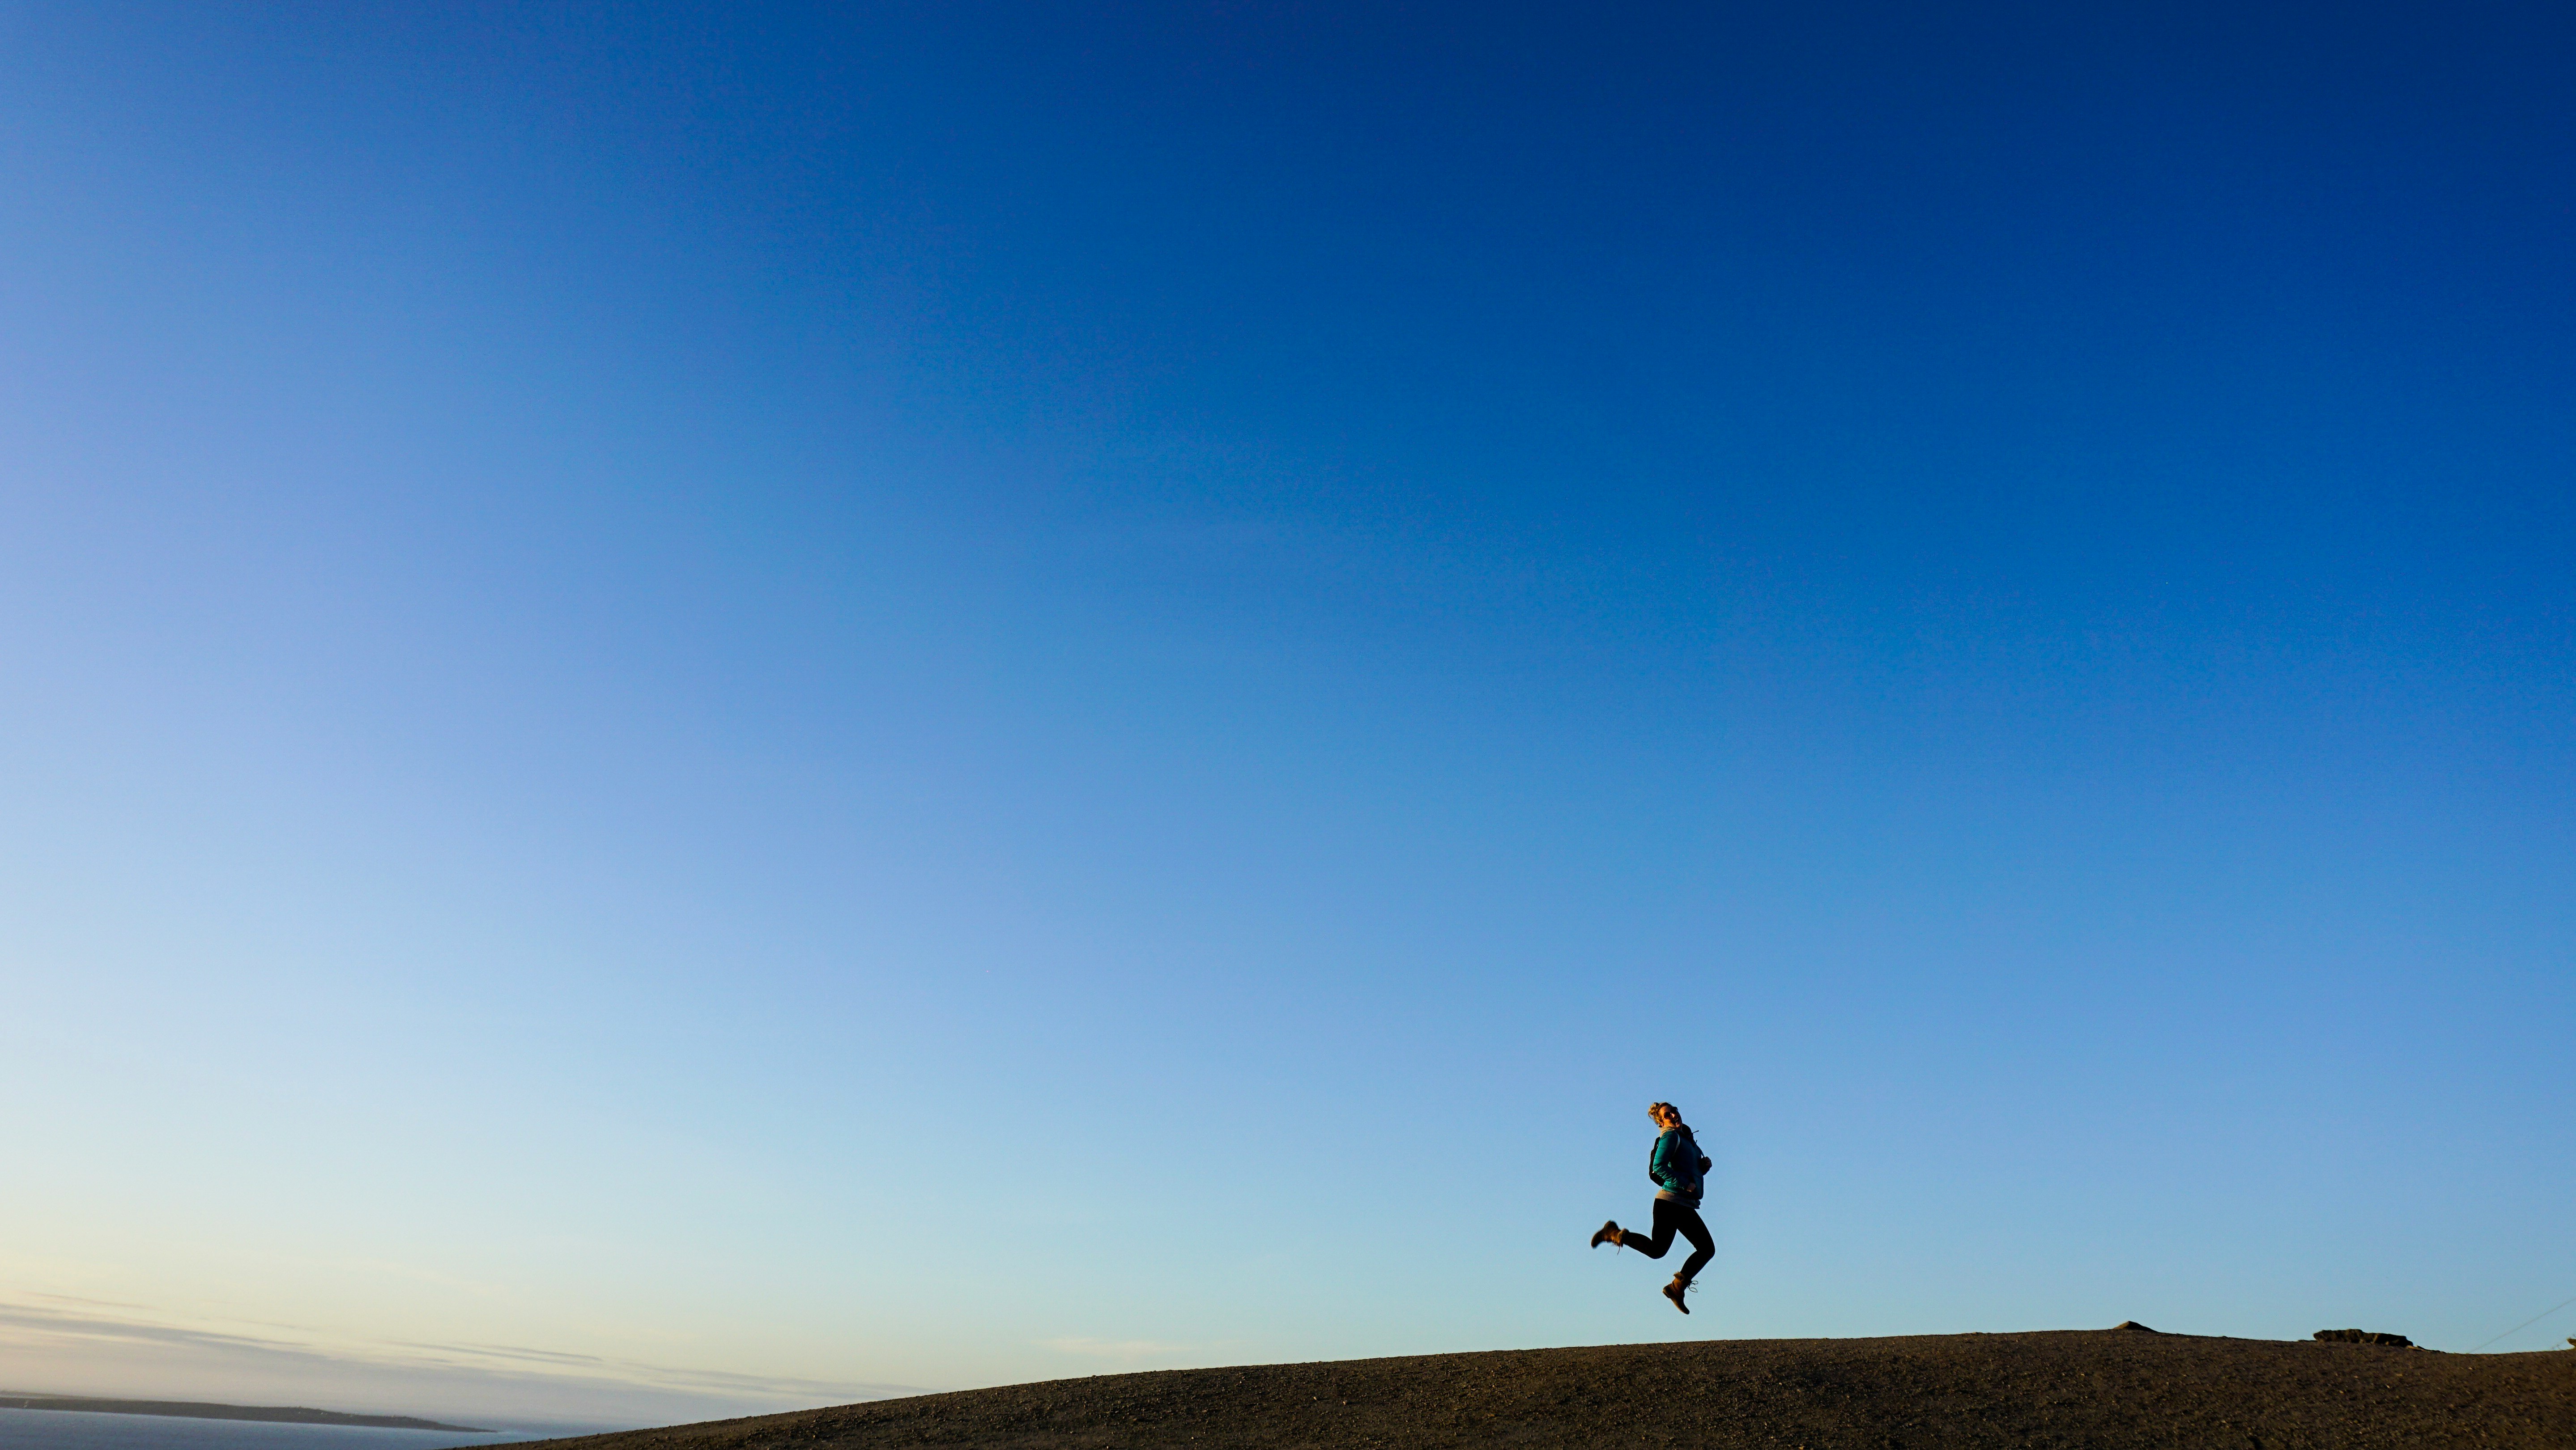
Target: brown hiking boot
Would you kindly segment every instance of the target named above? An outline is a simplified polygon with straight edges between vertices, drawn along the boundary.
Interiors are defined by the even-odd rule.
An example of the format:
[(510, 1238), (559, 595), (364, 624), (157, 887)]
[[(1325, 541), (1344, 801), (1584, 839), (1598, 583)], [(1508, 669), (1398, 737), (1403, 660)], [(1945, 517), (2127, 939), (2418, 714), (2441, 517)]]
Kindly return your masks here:
[(1596, 1248), (1606, 1241), (1618, 1245), (1621, 1233), (1619, 1226), (1614, 1221), (1608, 1221), (1591, 1237), (1590, 1246)]
[(1691, 1312), (1684, 1300), (1685, 1295), (1691, 1286), (1690, 1282), (1677, 1275), (1661, 1292), (1675, 1307), (1686, 1315)]

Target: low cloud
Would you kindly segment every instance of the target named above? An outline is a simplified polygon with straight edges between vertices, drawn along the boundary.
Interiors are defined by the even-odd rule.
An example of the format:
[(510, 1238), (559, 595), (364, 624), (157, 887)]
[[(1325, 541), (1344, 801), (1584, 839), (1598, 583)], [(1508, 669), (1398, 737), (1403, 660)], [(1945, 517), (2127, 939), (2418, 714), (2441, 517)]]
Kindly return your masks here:
[(231, 1403), (298, 1404), (355, 1412), (410, 1414), (510, 1428), (641, 1426), (922, 1393), (920, 1386), (760, 1376), (507, 1345), (335, 1340), (321, 1332), (276, 1325), (277, 1333), (250, 1334), (172, 1320), (145, 1307), (41, 1294), (0, 1299), (0, 1345), (12, 1391), (218, 1400)]

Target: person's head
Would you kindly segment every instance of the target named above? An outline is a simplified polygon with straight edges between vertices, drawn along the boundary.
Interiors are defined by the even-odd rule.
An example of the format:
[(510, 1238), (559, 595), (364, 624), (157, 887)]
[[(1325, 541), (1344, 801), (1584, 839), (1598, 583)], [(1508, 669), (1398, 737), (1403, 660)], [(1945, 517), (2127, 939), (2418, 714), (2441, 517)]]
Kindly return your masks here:
[(1650, 1104), (1648, 1110), (1650, 1117), (1660, 1128), (1668, 1130), (1683, 1126), (1681, 1115), (1671, 1103), (1661, 1101)]

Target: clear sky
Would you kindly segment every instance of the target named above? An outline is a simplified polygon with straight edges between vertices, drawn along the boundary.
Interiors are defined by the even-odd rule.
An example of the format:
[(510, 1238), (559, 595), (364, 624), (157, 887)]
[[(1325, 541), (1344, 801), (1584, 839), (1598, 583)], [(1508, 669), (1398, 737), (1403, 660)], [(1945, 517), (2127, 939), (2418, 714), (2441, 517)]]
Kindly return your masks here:
[[(136, 5), (90, 1), (0, 10), (0, 1375), (12, 1387), (643, 1420), (1122, 1369), (1614, 1341), (2109, 1326), (2285, 1338), (2352, 1324), (2464, 1350), (2576, 1290), (2576, 1079), (2576, 24), (2563, 4), (2265, 5)], [(1678, 1102), (1712, 1155), (1717, 1261), (1688, 1321), (1655, 1295), (1667, 1267), (1582, 1246), (1603, 1217), (1644, 1218), (1649, 1099)], [(2496, 1346), (2555, 1345), (2575, 1310)]]

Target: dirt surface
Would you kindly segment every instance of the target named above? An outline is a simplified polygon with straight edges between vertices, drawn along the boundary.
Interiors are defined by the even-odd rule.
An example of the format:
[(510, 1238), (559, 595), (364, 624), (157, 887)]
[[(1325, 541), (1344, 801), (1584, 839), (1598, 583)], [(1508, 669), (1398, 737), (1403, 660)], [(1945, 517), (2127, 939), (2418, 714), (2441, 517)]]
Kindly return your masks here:
[(1114, 1375), (872, 1402), (778, 1415), (547, 1442), (596, 1450), (874, 1450), (878, 1447), (976, 1447), (980, 1450), (1073, 1450), (1078, 1447), (1773, 1447), (1817, 1450), (1947, 1450), (1951, 1447), (2222, 1447), (2226, 1450), (2576, 1447), (2576, 1352), (2459, 1355), (2367, 1345), (2241, 1340), (2114, 1330), (1839, 1340), (1720, 1341), (1449, 1355)]

